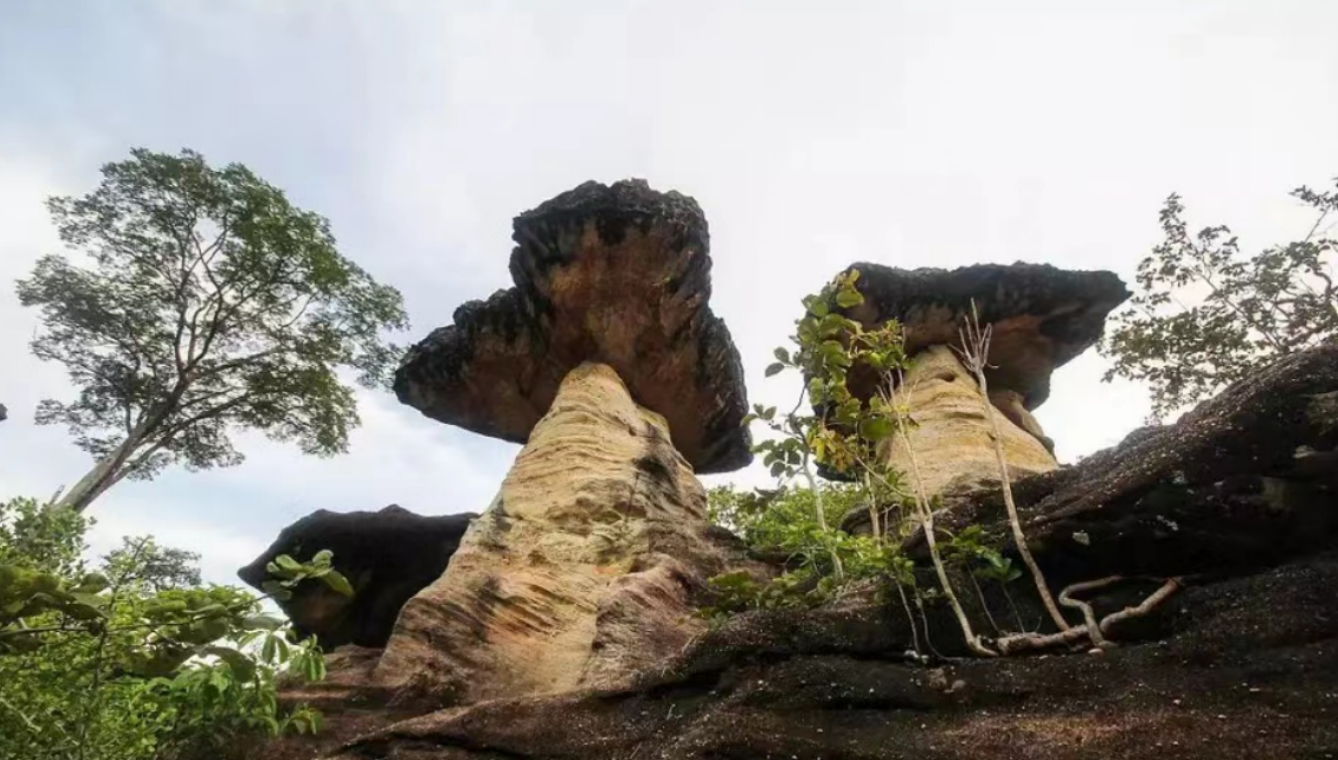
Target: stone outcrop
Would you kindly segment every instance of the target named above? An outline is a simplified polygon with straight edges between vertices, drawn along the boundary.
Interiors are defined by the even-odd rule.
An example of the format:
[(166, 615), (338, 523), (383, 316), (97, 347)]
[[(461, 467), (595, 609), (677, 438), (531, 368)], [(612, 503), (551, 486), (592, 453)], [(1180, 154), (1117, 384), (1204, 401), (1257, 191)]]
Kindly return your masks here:
[(1010, 265), (981, 264), (952, 270), (929, 268), (907, 270), (860, 262), (847, 269), (859, 271), (858, 288), (866, 300), (848, 315), (868, 325), (895, 319), (904, 326), (907, 356), (933, 345), (959, 345), (959, 331), (974, 305), (981, 325), (993, 325), (987, 379), (991, 390), (1009, 389), (1023, 395), (1025, 409), (1034, 410), (1048, 398), (1052, 372), (1095, 344), (1102, 335), (1106, 316), (1131, 295), (1119, 277), (1111, 272), (1062, 270), (1052, 266), (1017, 262)]
[[(1274, 760), (1281, 758), (1322, 758), (1338, 750), (1338, 617), (1332, 610), (1332, 590), (1338, 582), (1338, 556), (1327, 554), (1248, 576), (1189, 587), (1174, 599), (1147, 638), (1104, 653), (993, 660), (950, 660), (928, 667), (906, 663), (900, 655), (910, 639), (904, 617), (877, 606), (856, 603), (836, 610), (750, 612), (706, 636), (691, 652), (637, 688), (498, 701), (424, 715), (360, 737), (328, 755), (331, 760), (618, 760), (635, 756), (679, 760), (795, 758), (861, 760), (1020, 758), (1043, 760)], [(937, 630), (952, 629), (945, 617)]]
[[(1116, 573), (1129, 580), (1090, 599), (1099, 616), (1141, 598), (1168, 573), (1183, 574), (1186, 586), (1150, 616), (1121, 623), (1114, 636), (1122, 645), (1096, 654), (1058, 651), (1042, 657), (968, 659), (945, 604), (927, 605), (924, 619), (914, 624), (896, 602), (857, 592), (812, 610), (764, 610), (746, 613), (704, 633), (681, 652), (618, 686), (477, 703), (400, 719), (391, 712), (382, 727), (323, 737), (329, 760), (551, 760), (653, 757), (674, 760), (797, 758), (895, 759), (1038, 758), (1042, 760), (1266, 760), (1338, 755), (1338, 626), (1333, 589), (1338, 587), (1338, 474), (1331, 466), (1338, 451), (1338, 342), (1279, 361), (1168, 426), (1138, 430), (1118, 446), (1065, 468), (1023, 479), (1015, 486), (1037, 557), (1057, 582)], [(950, 501), (942, 520), (991, 520), (999, 509), (995, 490)], [(1038, 622), (1044, 614), (1024, 583), (1013, 584), (1018, 618)], [(906, 653), (917, 638), (940, 654), (927, 665), (908, 661)], [(967, 609), (982, 630), (987, 623), (977, 606)], [(311, 756), (307, 754), (269, 754), (271, 760)]]
[(0, 421), (5, 421), (7, 418), (7, 409), (4, 404), (0, 404)]
[(356, 591), (352, 599), (335, 592), (323, 583), (307, 582), (296, 588), (291, 599), (278, 602), (301, 636), (315, 635), (326, 650), (349, 643), (370, 648), (384, 646), (404, 602), (440, 577), (475, 514), (469, 513), (440, 516), (419, 516), (395, 504), (379, 510), (342, 513), (319, 510), (283, 529), (277, 539), (250, 564), (238, 571), (239, 578), (258, 590), (267, 576), (265, 566), (281, 553), (306, 562), (318, 551), (329, 550), (333, 555), (333, 566), (348, 578)]
[[(1077, 464), (1015, 483), (1014, 492), (1031, 548), (1045, 556), (1053, 572), (1072, 577), (1111, 573), (1167, 575), (1238, 570), (1278, 561), (1338, 543), (1338, 371), (1338, 342), (1333, 342), (1287, 357), (1184, 414), (1175, 424), (1137, 430), (1116, 447), (1092, 455)], [(1006, 539), (1001, 499), (996, 488), (951, 500), (939, 522), (949, 529), (970, 523), (994, 524), (997, 535)]]
[[(1053, 444), (1031, 412), (1048, 398), (1051, 372), (1100, 340), (1106, 315), (1131, 294), (1114, 273), (1064, 271), (1044, 264), (980, 265), (953, 270), (931, 269), (906, 270), (859, 262), (844, 270), (858, 272), (857, 287), (866, 300), (846, 310), (847, 316), (871, 327), (895, 319), (903, 326), (905, 354), (912, 359), (906, 375), (916, 429), (912, 441), (928, 496), (940, 495), (998, 476), (991, 423), (978, 401), (979, 385), (955, 353), (963, 348), (959, 334), (973, 314), (991, 334), (985, 372), (989, 401), (994, 407), (1010, 469), (1013, 475), (1037, 474), (1057, 468)], [(872, 395), (879, 377), (857, 366), (850, 373), (851, 391), (864, 399)], [(889, 463), (904, 474), (912, 470), (904, 442), (897, 440), (884, 451)], [(839, 474), (823, 471), (826, 476), (840, 480)]]
[(618, 374), (606, 365), (586, 363), (568, 374), (549, 410), (530, 435), (495, 500), (470, 531), (444, 575), (408, 604), (375, 673), (375, 683), (399, 692), (459, 705), (508, 696), (559, 692), (586, 687), (610, 687), (669, 658), (705, 627), (691, 612), (709, 576), (747, 564), (741, 549), (714, 539), (705, 519), (706, 495), (685, 458), (673, 447), (665, 418), (636, 404)]
[[(906, 390), (916, 425), (907, 436), (915, 453), (921, 480), (927, 494), (942, 494), (999, 477), (993, 441), (993, 432), (975, 380), (948, 346), (937, 345), (918, 352), (914, 365), (905, 374)], [(1059, 465), (1040, 439), (1014, 423), (1002, 410), (990, 404), (989, 413), (994, 415), (1002, 436), (1005, 455), (1013, 478), (1050, 471)], [(910, 473), (910, 452), (901, 437), (892, 438), (887, 456), (896, 468), (905, 473)]]
[(665, 416), (675, 445), (698, 473), (727, 472), (751, 462), (749, 435), (741, 422), (748, 410), (741, 362), (725, 324), (711, 313), (709, 237), (706, 219), (695, 201), (676, 192), (656, 193), (642, 181), (624, 181), (608, 186), (590, 181), (515, 218), (510, 271), (516, 286), (458, 308), (452, 325), (438, 329), (411, 350), (394, 383), (399, 399), (436, 419), (488, 436), (521, 443), (548, 409), (566, 373), (587, 360), (612, 366), (638, 403)]
[(468, 533), (443, 575), (406, 605), (372, 677), (374, 687), (405, 702), (445, 705), (614, 684), (681, 648), (702, 626), (691, 614), (708, 577), (729, 569), (767, 570), (747, 562), (738, 546), (720, 542), (705, 519), (705, 494), (694, 473), (733, 470), (751, 461), (741, 363), (725, 325), (711, 313), (707, 224), (696, 202), (677, 193), (657, 193), (638, 180), (606, 186), (588, 182), (515, 218), (510, 271), (516, 287), (458, 308), (453, 325), (436, 330), (409, 352), (395, 377), (398, 398), (432, 418), (490, 436), (526, 443), (496, 498)]

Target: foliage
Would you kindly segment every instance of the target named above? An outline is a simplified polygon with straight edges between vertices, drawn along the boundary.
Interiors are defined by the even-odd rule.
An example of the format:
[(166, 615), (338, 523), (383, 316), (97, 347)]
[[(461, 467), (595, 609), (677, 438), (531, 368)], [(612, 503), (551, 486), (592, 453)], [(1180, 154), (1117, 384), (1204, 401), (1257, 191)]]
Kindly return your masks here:
[(65, 245), (82, 254), (87, 266), (61, 255), (46, 255), (17, 287), (21, 304), (40, 309), (44, 328), (30, 345), (37, 358), (63, 363), (80, 394), (72, 400), (43, 400), (37, 412), (38, 423), (68, 425), (78, 445), (96, 458), (98, 464), (60, 502), (79, 511), (121, 478), (150, 478), (174, 462), (193, 470), (238, 464), (243, 458), (229, 440), (233, 430), (256, 429), (277, 440), (294, 441), (308, 454), (331, 455), (346, 450), (349, 430), (359, 422), (353, 392), (338, 376), (342, 369), (354, 370), (364, 385), (383, 384), (399, 350), (380, 339), (383, 330), (408, 326), (399, 292), (377, 282), (338, 252), (326, 219), (292, 205), (285, 194), (237, 163), (214, 169), (192, 150), (173, 155), (136, 149), (128, 160), (104, 165), (99, 188), (81, 197), (55, 197), (47, 204)]
[(1247, 259), (1228, 227), (1219, 224), (1191, 234), (1179, 195), (1169, 196), (1159, 214), (1163, 240), (1138, 266), (1137, 281), (1140, 291), (1112, 320), (1113, 328), (1099, 349), (1115, 361), (1105, 380), (1118, 376), (1150, 384), (1152, 392), (1152, 418), (1156, 420), (1217, 393), (1226, 386), (1248, 377), (1272, 360), (1338, 335), (1338, 289), (1335, 285), (1338, 239), (1328, 235), (1338, 211), (1338, 180), (1333, 191), (1319, 192), (1303, 186), (1290, 194), (1314, 211), (1316, 220), (1303, 239), (1268, 248)]
[[(838, 582), (845, 574), (842, 558), (835, 545), (836, 533), (829, 527), (823, 493), (815, 477), (815, 464), (821, 464), (837, 474), (854, 476), (866, 504), (871, 505), (871, 516), (878, 513), (876, 506), (902, 497), (898, 474), (884, 465), (878, 451), (896, 430), (890, 401), (883, 393), (860, 399), (850, 387), (850, 372), (855, 369), (880, 375), (900, 369), (905, 363), (899, 324), (891, 320), (871, 330), (841, 313), (862, 303), (864, 298), (856, 287), (859, 271), (851, 270), (829, 283), (819, 293), (803, 298), (805, 310), (792, 337), (793, 349), (777, 348), (766, 374), (772, 376), (788, 370), (798, 371), (805, 380), (793, 410), (779, 416), (775, 407), (756, 406), (743, 422), (761, 421), (776, 437), (761, 441), (754, 448), (772, 474), (783, 482), (802, 474), (812, 497), (818, 537), (827, 550)], [(882, 532), (875, 516), (874, 533)]]
[(825, 524), (838, 524), (847, 513), (859, 504), (860, 492), (856, 487), (844, 484), (820, 484), (821, 500), (810, 489), (782, 485), (773, 490), (740, 491), (728, 486), (715, 487), (708, 492), (708, 518), (714, 523), (734, 531), (751, 547), (763, 553), (786, 555), (792, 565), (821, 564), (826, 545), (816, 516), (817, 502), (821, 501)]
[[(56, 760), (238, 757), (248, 736), (318, 730), (320, 716), (309, 708), (282, 709), (276, 699), (276, 680), (285, 674), (316, 681), (324, 676), (323, 656), (313, 640), (295, 642), (291, 629), (260, 613), (262, 599), (235, 588), (200, 585), (192, 555), (158, 546), (150, 538), (129, 540), (89, 572), (80, 558), (88, 520), (67, 510), (18, 499), (0, 503), (0, 756)], [(348, 582), (329, 568), (330, 555), (323, 553), (323, 562), (302, 564), (280, 557), (285, 568), (275, 593), (284, 593), (303, 580), (316, 577), (337, 589)]]
[[(780, 415), (775, 407), (756, 407), (747, 420), (763, 422), (775, 436), (754, 446), (781, 485), (774, 491), (743, 494), (717, 489), (710, 496), (712, 518), (741, 532), (754, 549), (781, 549), (790, 558), (789, 571), (765, 584), (742, 572), (713, 578), (714, 603), (702, 612), (713, 619), (745, 610), (817, 604), (831, 599), (857, 584), (873, 586), (885, 599), (887, 590), (895, 591), (909, 620), (913, 650), (919, 655), (921, 645), (914, 611), (924, 624), (924, 603), (941, 597), (951, 607), (969, 649), (985, 657), (999, 654), (975, 633), (952, 576), (965, 577), (989, 617), (980, 582), (1007, 585), (1023, 575), (978, 526), (968, 526), (954, 535), (935, 526), (936, 504), (924, 490), (911, 431), (914, 425), (904, 370), (908, 365), (900, 328), (893, 320), (870, 328), (844, 315), (865, 301), (857, 286), (859, 271), (850, 270), (804, 301), (805, 312), (792, 339), (794, 349), (778, 348), (767, 375), (796, 369), (805, 378), (800, 397), (792, 410)], [(972, 311), (956, 347), (965, 365), (973, 369), (985, 415), (994, 420), (983, 373), (991, 331), (979, 325)], [(913, 530), (922, 532), (938, 588), (919, 587), (916, 563), (903, 552), (904, 539)], [(1045, 594), (1044, 580), (1030, 560), (1012, 502), (997, 427), (996, 449), (1012, 526), (1022, 556)], [(868, 511), (869, 533), (853, 536), (830, 525), (858, 504)], [(848, 487), (819, 486), (814, 475), (815, 464), (853, 483)], [(888, 448), (895, 440), (904, 450), (909, 472), (904, 475), (889, 466)], [(800, 475), (807, 480), (808, 489), (791, 489), (787, 481)], [(1056, 612), (1062, 632), (1070, 629)]]

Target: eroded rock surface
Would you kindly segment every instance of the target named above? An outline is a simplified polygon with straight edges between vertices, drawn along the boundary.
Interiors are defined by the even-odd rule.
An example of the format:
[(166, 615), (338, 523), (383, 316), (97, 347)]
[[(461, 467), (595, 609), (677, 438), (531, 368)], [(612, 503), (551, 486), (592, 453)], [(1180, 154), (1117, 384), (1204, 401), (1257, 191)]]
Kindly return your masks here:
[[(1185, 414), (1176, 424), (1137, 430), (1116, 447), (1092, 455), (1077, 464), (1015, 483), (1014, 492), (1032, 549), (1043, 553), (1056, 571), (1069, 575), (1203, 573), (1278, 561), (1338, 541), (1338, 417), (1338, 342), (1332, 342), (1285, 358)], [(994, 523), (1001, 538), (1003, 506), (997, 488), (959, 498), (940, 519), (949, 528), (969, 522)]]
[(1062, 270), (1049, 265), (1018, 263), (1007, 265), (982, 264), (951, 270), (932, 268), (907, 270), (860, 262), (849, 268), (861, 272), (857, 287), (867, 300), (850, 311), (851, 317), (869, 325), (895, 318), (904, 325), (908, 356), (932, 345), (959, 345), (958, 333), (974, 302), (981, 325), (992, 325), (988, 380), (991, 390), (1010, 389), (1023, 395), (1025, 409), (1034, 409), (1048, 398), (1051, 372), (1098, 342), (1108, 314), (1131, 295), (1119, 277), (1111, 272)]
[(333, 591), (324, 584), (312, 582), (299, 585), (290, 599), (278, 603), (301, 636), (316, 635), (325, 649), (347, 644), (378, 648), (386, 643), (404, 602), (441, 576), (471, 520), (478, 516), (472, 513), (437, 516), (417, 515), (395, 504), (379, 510), (342, 513), (319, 510), (284, 528), (276, 540), (249, 565), (238, 571), (240, 579), (260, 590), (267, 564), (282, 553), (307, 562), (318, 550), (332, 551), (334, 567), (346, 576), (356, 591), (351, 599)]
[(635, 403), (618, 374), (606, 365), (586, 364), (569, 373), (547, 414), (536, 425), (492, 505), (472, 526), (444, 575), (407, 604), (375, 673), (375, 683), (404, 695), (451, 704), (617, 684), (678, 652), (705, 625), (693, 616), (693, 601), (709, 576), (746, 564), (739, 546), (728, 546), (715, 537), (705, 519), (706, 496), (687, 461), (673, 447), (665, 419)]
[(658, 193), (641, 181), (626, 181), (607, 186), (590, 181), (515, 218), (510, 269), (515, 287), (457, 308), (452, 325), (436, 330), (411, 350), (394, 383), (399, 399), (431, 417), (486, 435), (523, 444), (551, 404), (566, 373), (587, 360), (612, 366), (640, 404), (665, 416), (675, 446), (699, 473), (732, 471), (751, 462), (750, 437), (740, 422), (748, 411), (741, 362), (725, 324), (711, 313), (709, 237), (705, 217), (695, 201), (676, 192)]
[[(911, 454), (913, 450), (925, 492), (932, 496), (983, 480), (998, 479), (999, 471), (993, 441), (993, 432), (975, 380), (947, 346), (933, 346), (919, 353), (914, 364), (905, 377), (915, 426), (909, 433), (910, 449), (899, 436), (892, 438), (886, 456), (895, 469), (912, 477)], [(988, 407), (1001, 433), (1005, 456), (1013, 478), (1050, 471), (1059, 465), (1037, 437), (1019, 427), (991, 403)]]
[[(972, 758), (989, 757), (1052, 760), (1266, 760), (1338, 756), (1338, 616), (1333, 605), (1338, 576), (1337, 473), (1329, 466), (1338, 447), (1338, 342), (1284, 359), (1191, 412), (1175, 425), (1136, 431), (1123, 444), (1070, 467), (1022, 480), (1016, 487), (1039, 560), (1058, 582), (1122, 573), (1132, 579), (1092, 599), (1099, 616), (1143, 598), (1168, 573), (1185, 573), (1185, 587), (1151, 616), (1121, 624), (1112, 634), (1122, 645), (1098, 655), (1076, 652), (992, 660), (968, 659), (944, 605), (929, 605), (926, 619), (913, 625), (899, 605), (858, 593), (815, 610), (758, 611), (738, 616), (624, 686), (494, 701), (432, 712), (402, 721), (403, 713), (385, 712), (380, 729), (357, 707), (357, 732), (326, 735), (321, 750), (332, 760), (456, 760), (491, 758), (555, 760), (647, 757), (680, 760)], [(997, 495), (987, 492), (950, 506), (941, 519), (998, 515)], [(1041, 622), (1045, 616), (1021, 582), (1012, 591), (1025, 624)], [(947, 657), (929, 667), (907, 663), (903, 655), (917, 639)], [(974, 622), (985, 631), (983, 614), (968, 604)], [(270, 753), (272, 760), (312, 756), (306, 755)]]
[(329, 756), (337, 760), (464, 760), (468, 759), (611, 760), (633, 757), (691, 760), (790, 758), (861, 760), (1015, 758), (1046, 760), (1183, 760), (1321, 758), (1338, 751), (1338, 615), (1333, 614), (1332, 590), (1338, 582), (1338, 558), (1331, 553), (1254, 575), (1188, 587), (1156, 618), (1155, 641), (1126, 638), (1126, 645), (1100, 655), (1076, 654), (994, 660), (956, 660), (932, 668), (907, 664), (899, 656), (909, 642), (909, 629), (898, 611), (861, 603), (836, 609), (748, 613), (707, 636), (668, 671), (629, 689), (499, 701), (432, 713), (362, 736)]

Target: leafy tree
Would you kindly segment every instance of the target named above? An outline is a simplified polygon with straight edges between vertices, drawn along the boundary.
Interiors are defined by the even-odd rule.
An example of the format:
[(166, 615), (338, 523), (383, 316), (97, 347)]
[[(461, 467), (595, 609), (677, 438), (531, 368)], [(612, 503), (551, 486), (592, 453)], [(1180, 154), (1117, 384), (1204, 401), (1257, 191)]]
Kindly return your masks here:
[(1099, 349), (1115, 363), (1104, 377), (1106, 381), (1118, 376), (1150, 384), (1152, 392), (1152, 419), (1158, 419), (1219, 392), (1282, 355), (1298, 351), (1338, 335), (1338, 287), (1335, 283), (1338, 240), (1330, 235), (1338, 210), (1338, 183), (1328, 193), (1301, 187), (1290, 194), (1314, 211), (1316, 220), (1302, 239), (1266, 249), (1248, 258), (1242, 254), (1238, 240), (1225, 225), (1212, 226), (1191, 234), (1179, 195), (1170, 195), (1159, 214), (1164, 240), (1138, 265), (1137, 282), (1141, 290), (1113, 320), (1113, 328)]
[[(68, 510), (46, 508), (33, 500), (17, 499), (0, 503), (0, 756), (41, 760), (155, 760), (241, 757), (248, 737), (319, 729), (320, 715), (307, 708), (284, 709), (278, 704), (276, 681), (285, 672), (310, 681), (324, 677), (323, 657), (313, 641), (295, 642), (290, 628), (260, 614), (260, 599), (236, 588), (200, 585), (189, 554), (157, 546), (151, 539), (128, 540), (89, 573), (80, 557), (88, 519)], [(290, 570), (275, 567), (276, 596), (303, 582), (324, 582), (338, 588), (343, 580), (331, 567), (328, 551), (304, 565), (282, 558)]]
[(83, 197), (55, 197), (47, 204), (65, 245), (85, 255), (87, 266), (61, 255), (45, 255), (17, 289), (22, 305), (39, 308), (45, 327), (30, 345), (37, 358), (63, 363), (80, 394), (72, 400), (44, 400), (36, 411), (39, 424), (67, 424), (79, 446), (96, 457), (96, 466), (63, 496), (59, 504), (80, 511), (122, 478), (151, 478), (169, 464), (180, 463), (192, 470), (239, 464), (243, 457), (229, 441), (234, 430), (258, 429), (274, 439), (295, 441), (306, 454), (329, 455), (346, 451), (349, 431), (358, 421), (353, 390), (340, 378), (340, 370), (354, 370), (364, 385), (382, 384), (399, 350), (381, 340), (383, 330), (408, 326), (399, 292), (377, 282), (338, 252), (327, 219), (293, 206), (283, 193), (238, 163), (215, 169), (193, 150), (171, 155), (136, 149), (128, 160), (104, 165), (100, 186)]

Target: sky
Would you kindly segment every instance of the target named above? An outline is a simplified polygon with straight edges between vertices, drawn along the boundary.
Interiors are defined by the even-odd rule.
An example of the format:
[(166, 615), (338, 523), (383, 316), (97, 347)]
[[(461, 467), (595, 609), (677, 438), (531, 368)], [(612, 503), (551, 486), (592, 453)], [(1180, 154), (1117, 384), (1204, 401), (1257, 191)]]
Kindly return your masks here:
[[(696, 197), (709, 219), (714, 265), (713, 309), (727, 321), (743, 357), (752, 402), (792, 399), (794, 380), (762, 377), (773, 347), (784, 344), (803, 297), (854, 260), (909, 267), (1024, 261), (1131, 274), (1158, 239), (1156, 212), (1169, 192), (1183, 195), (1193, 225), (1230, 224), (1248, 251), (1305, 233), (1310, 219), (1286, 193), (1300, 184), (1325, 185), (1338, 173), (1338, 4), (1325, 0), (1128, 0), (1120, 3), (965, 0), (791, 2), (787, 0), (514, 2), (353, 0), (3, 0), (0, 4), (0, 398), (11, 418), (0, 425), (0, 497), (45, 496), (77, 480), (91, 464), (63, 429), (32, 424), (38, 400), (73, 395), (60, 366), (38, 362), (28, 352), (36, 316), (18, 305), (12, 285), (41, 255), (61, 250), (43, 205), (47, 196), (91, 191), (103, 163), (124, 158), (132, 147), (199, 150), (214, 165), (241, 161), (306, 208), (328, 216), (345, 255), (404, 293), (415, 339), (450, 321), (455, 306), (509, 286), (510, 218), (583, 181), (637, 177)], [(207, 579), (226, 583), (288, 523), (316, 509), (372, 510), (393, 503), (430, 515), (484, 509), (519, 448), (428, 420), (385, 393), (363, 392), (350, 454), (323, 461), (251, 434), (238, 438), (247, 459), (240, 467), (201, 473), (174, 470), (151, 482), (123, 482), (93, 505), (95, 552), (133, 533), (199, 552)], [(1118, 442), (1149, 410), (1144, 388), (1099, 380), (1107, 363), (1092, 350), (1055, 372), (1051, 399), (1035, 412), (1066, 462)], [(767, 480), (757, 467), (704, 481), (758, 486)]]

